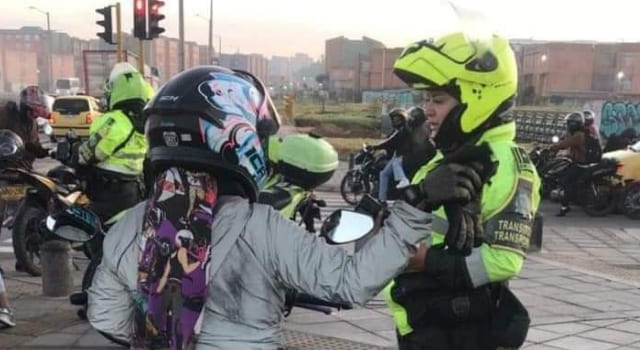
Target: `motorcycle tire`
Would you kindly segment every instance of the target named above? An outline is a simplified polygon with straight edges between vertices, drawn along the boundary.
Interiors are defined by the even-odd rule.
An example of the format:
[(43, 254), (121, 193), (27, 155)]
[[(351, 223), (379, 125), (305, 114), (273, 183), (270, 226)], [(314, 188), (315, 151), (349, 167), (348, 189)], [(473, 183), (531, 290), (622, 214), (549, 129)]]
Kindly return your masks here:
[(21, 269), (34, 277), (41, 276), (42, 272), (42, 267), (37, 264), (34, 260), (35, 255), (39, 257), (40, 244), (43, 242), (39, 227), (41, 222), (47, 215), (46, 211), (39, 208), (31, 207), (23, 207), (18, 210), (12, 230), (12, 237), (14, 252), (17, 262)]
[[(360, 190), (354, 193), (353, 189), (355, 184), (353, 182), (354, 172), (358, 170), (352, 170), (347, 172), (341, 181), (340, 188), (340, 192), (342, 197), (345, 202), (351, 205), (356, 205), (364, 194), (369, 193), (371, 187), (369, 183), (365, 178), (364, 174), (358, 174), (357, 179)], [(349, 194), (352, 194), (353, 198), (350, 198)]]
[(614, 194), (610, 191), (608, 194), (598, 195), (597, 199), (593, 197), (592, 191), (587, 191), (587, 194), (585, 196), (585, 200), (583, 205), (583, 209), (587, 215), (594, 217), (601, 217), (606, 216), (614, 212), (617, 202)]
[(640, 183), (636, 183), (629, 186), (629, 187), (623, 197), (622, 203), (623, 202), (622, 206), (623, 214), (629, 218), (633, 220), (640, 220)]

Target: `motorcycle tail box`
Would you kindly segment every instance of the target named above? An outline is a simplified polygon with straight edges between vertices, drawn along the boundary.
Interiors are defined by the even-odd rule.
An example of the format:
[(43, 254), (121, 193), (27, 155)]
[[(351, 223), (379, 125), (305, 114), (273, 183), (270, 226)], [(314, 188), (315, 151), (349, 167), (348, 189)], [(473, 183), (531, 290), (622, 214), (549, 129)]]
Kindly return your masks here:
[(307, 190), (312, 190), (330, 179), (338, 166), (338, 155), (334, 148), (326, 141), (318, 136), (311, 134), (292, 134), (279, 139), (278, 153), (277, 158), (277, 172), (283, 175), (286, 181)]

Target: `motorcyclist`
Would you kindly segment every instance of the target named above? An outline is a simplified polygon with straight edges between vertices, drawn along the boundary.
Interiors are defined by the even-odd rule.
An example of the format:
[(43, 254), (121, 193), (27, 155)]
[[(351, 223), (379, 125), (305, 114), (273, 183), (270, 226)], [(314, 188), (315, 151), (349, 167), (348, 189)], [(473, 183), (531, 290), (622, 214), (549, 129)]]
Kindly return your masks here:
[[(279, 118), (264, 85), (250, 73), (213, 66), (204, 66), (188, 70), (168, 80), (145, 109), (150, 166), (156, 176), (156, 186), (150, 199), (127, 211), (124, 217), (107, 233), (104, 243), (104, 255), (88, 293), (89, 299), (88, 318), (94, 328), (120, 338), (132, 340), (134, 346), (148, 348), (149, 338), (172, 338), (179, 333), (181, 343), (187, 347), (196, 341), (198, 349), (276, 349), (281, 343), (282, 313), (285, 291), (293, 288), (321, 299), (360, 305), (380, 291), (391, 278), (405, 268), (415, 244), (428, 235), (428, 214), (399, 201), (390, 208), (384, 226), (362, 250), (350, 256), (341, 248), (327, 245), (266, 205), (255, 204), (259, 186), (267, 175), (263, 144), (279, 125)], [(424, 180), (425, 185), (445, 182), (445, 186), (436, 186), (429, 199), (436, 203), (452, 200), (468, 200), (474, 193), (479, 181), (473, 168), (460, 165), (462, 173), (441, 172)], [(195, 246), (211, 244), (210, 249), (197, 250), (188, 265), (164, 264), (176, 248), (173, 243), (178, 230), (193, 230)], [(165, 304), (155, 285), (165, 266), (169, 266), (170, 292), (182, 285), (184, 305)], [(187, 217), (192, 208), (189, 192), (199, 189), (199, 229), (193, 229), (194, 222)], [(160, 249), (163, 258), (145, 260), (153, 249)], [(165, 306), (174, 309), (173, 316), (165, 313)], [(168, 317), (173, 317), (173, 322), (157, 322)], [(182, 327), (178, 333), (171, 329), (174, 325)]]
[(91, 200), (91, 207), (104, 221), (141, 201), (143, 189), (143, 164), (148, 147), (144, 134), (144, 118), (141, 111), (153, 94), (151, 87), (134, 67), (127, 63), (118, 63), (111, 72), (108, 84), (109, 111), (92, 123), (89, 132), (89, 139), (81, 144), (79, 148), (80, 163), (89, 165), (88, 195)]
[(599, 131), (598, 130), (595, 124), (595, 114), (593, 111), (589, 110), (584, 110), (583, 113), (585, 120), (585, 127), (587, 130), (590, 136), (600, 141)]
[(381, 171), (379, 175), (379, 188), (378, 199), (386, 202), (387, 198), (388, 187), (390, 183), (390, 177), (393, 175), (394, 180), (399, 181), (397, 188), (402, 188), (409, 185), (409, 181), (405, 174), (402, 164), (403, 157), (408, 151), (410, 136), (408, 125), (408, 121), (409, 117), (405, 109), (401, 108), (395, 108), (388, 114), (392, 124), (393, 130), (387, 137), (387, 138), (378, 144), (369, 146), (373, 150), (383, 149), (386, 150), (389, 160), (385, 166)]
[[(394, 316), (400, 350), (425, 349), (494, 349), (499, 346), (518, 345), (524, 341), (528, 324), (509, 322), (517, 332), (506, 332), (493, 322), (501, 316), (526, 318), (526, 310), (510, 306), (520, 305), (503, 282), (516, 277), (522, 268), (539, 199), (539, 178), (525, 151), (515, 145), (516, 124), (504, 114), (513, 106), (517, 87), (517, 69), (515, 57), (507, 39), (494, 35), (485, 41), (477, 41), (458, 31), (433, 41), (421, 41), (408, 46), (394, 64), (394, 73), (412, 88), (425, 91), (426, 113), (438, 154), (420, 169), (412, 179), (414, 184), (445, 167), (449, 160), (468, 154), (470, 159), (477, 159), (485, 170), (491, 170), (496, 161), (498, 167), (484, 174), (485, 180), (481, 195), (462, 207), (447, 205), (426, 206), (433, 212), (432, 235), (419, 249), (408, 270), (397, 277), (385, 290), (385, 298)], [(427, 193), (431, 189), (420, 186)]]
[(587, 163), (587, 129), (585, 129), (585, 120), (584, 115), (580, 112), (572, 112), (565, 117), (565, 121), (567, 132), (567, 137), (557, 143), (551, 145), (550, 148), (553, 152), (564, 149), (569, 149), (569, 157), (573, 163), (564, 171), (561, 181), (564, 193), (561, 199), (561, 208), (556, 216), (565, 216), (571, 210), (570, 205), (570, 199), (574, 197), (576, 178), (581, 173), (578, 165)]
[(312, 134), (290, 134), (283, 137), (273, 136), (269, 138), (267, 150), (269, 166), (271, 173), (265, 184), (261, 189), (258, 202), (271, 205), (285, 216), (293, 220), (299, 213), (308, 232), (315, 233), (314, 219), (321, 219), (318, 201), (313, 190), (330, 179), (339, 164), (338, 155), (334, 147), (320, 136)]
[(37, 120), (38, 117), (45, 118), (49, 117), (44, 92), (37, 86), (28, 86), (19, 93), (17, 103), (13, 101), (8, 102), (0, 112), (0, 129), (7, 129), (11, 130), (21, 137), (25, 146), (24, 159), (30, 166), (36, 158), (43, 158), (49, 156), (49, 151), (42, 146), (39, 139)]
[(436, 153), (436, 148), (430, 136), (431, 133), (424, 109), (416, 106), (408, 109), (409, 121), (408, 123), (410, 131), (410, 145), (403, 159), (402, 165), (408, 177), (412, 177), (419, 168), (433, 158)]

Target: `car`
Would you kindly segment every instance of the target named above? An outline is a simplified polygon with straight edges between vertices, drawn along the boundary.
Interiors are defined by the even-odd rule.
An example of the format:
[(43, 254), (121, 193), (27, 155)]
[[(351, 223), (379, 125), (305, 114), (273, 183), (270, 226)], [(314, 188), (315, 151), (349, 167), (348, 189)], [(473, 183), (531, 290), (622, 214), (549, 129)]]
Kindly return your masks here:
[(53, 129), (53, 137), (57, 138), (65, 136), (68, 131), (73, 130), (78, 137), (84, 138), (89, 136), (89, 127), (94, 120), (102, 115), (98, 102), (94, 97), (88, 96), (77, 95), (75, 96), (65, 96), (57, 97), (53, 104), (50, 122)]
[(619, 174), (625, 182), (634, 181), (632, 182), (640, 181), (640, 140), (625, 149), (604, 153), (602, 158), (615, 159), (619, 162), (618, 176)]

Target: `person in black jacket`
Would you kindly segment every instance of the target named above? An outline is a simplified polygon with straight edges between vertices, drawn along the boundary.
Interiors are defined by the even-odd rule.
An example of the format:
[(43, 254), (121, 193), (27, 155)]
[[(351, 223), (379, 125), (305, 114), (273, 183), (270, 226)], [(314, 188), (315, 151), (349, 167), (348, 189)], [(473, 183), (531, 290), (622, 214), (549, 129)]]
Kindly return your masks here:
[(19, 93), (18, 101), (9, 101), (0, 112), (0, 129), (7, 129), (12, 131), (22, 138), (25, 145), (24, 160), (31, 165), (36, 158), (43, 158), (49, 156), (49, 151), (42, 146), (39, 140), (38, 128), (36, 120), (38, 117), (45, 118), (48, 116), (48, 112), (43, 91), (38, 86), (28, 86)]
[(390, 177), (393, 175), (394, 179), (399, 182), (396, 188), (403, 188), (410, 184), (402, 166), (402, 157), (407, 153), (410, 146), (410, 132), (407, 124), (408, 120), (408, 115), (405, 109), (397, 108), (392, 110), (389, 114), (393, 128), (392, 133), (384, 140), (380, 143), (371, 147), (372, 150), (384, 149), (391, 158), (379, 175), (379, 191), (378, 198), (382, 201), (386, 201)]
[(415, 174), (423, 165), (428, 163), (436, 154), (436, 149), (433, 141), (430, 136), (431, 132), (429, 123), (427, 120), (424, 109), (416, 106), (408, 110), (409, 119), (408, 123), (410, 134), (410, 140), (407, 152), (403, 157), (403, 168), (408, 178), (412, 178)]

